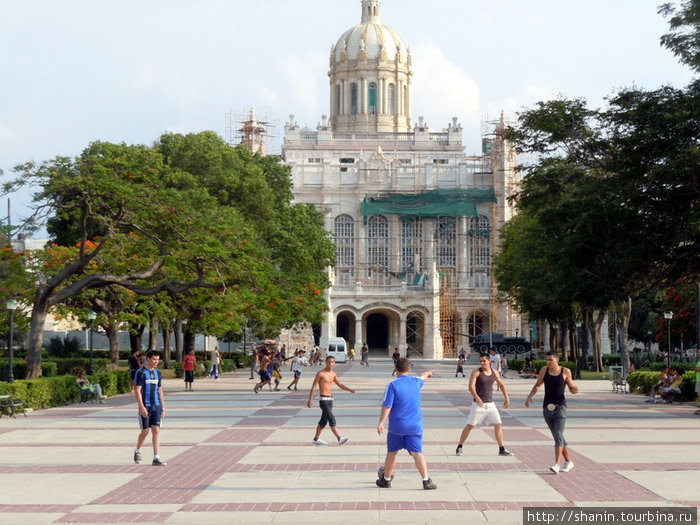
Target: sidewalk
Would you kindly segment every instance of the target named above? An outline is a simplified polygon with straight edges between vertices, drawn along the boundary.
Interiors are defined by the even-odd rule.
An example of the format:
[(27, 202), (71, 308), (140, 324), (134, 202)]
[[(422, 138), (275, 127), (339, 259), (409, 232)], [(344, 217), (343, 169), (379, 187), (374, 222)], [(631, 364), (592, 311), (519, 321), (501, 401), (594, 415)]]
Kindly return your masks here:
[[(491, 426), (473, 430), (462, 457), (453, 455), (471, 400), (467, 392), (467, 379), (454, 377), (454, 362), (416, 362), (414, 374), (431, 368), (437, 373), (423, 388), (424, 449), (436, 490), (424, 491), (410, 456), (400, 453), (395, 479), (390, 490), (375, 487), (376, 472), (385, 455), (385, 437), (375, 433), (384, 386), (391, 380), (391, 359), (372, 359), (369, 367), (339, 364), (335, 367), (343, 382), (358, 391), (354, 396), (336, 388), (334, 409), (340, 433), (350, 438), (345, 445), (312, 446), (311, 441), (320, 413), (316, 399), (312, 409), (305, 406), (316, 367), (304, 370), (297, 393), (285, 389), (292, 376), (287, 370), (280, 392), (263, 391), (255, 395), (248, 369), (225, 375), (219, 380), (197, 379), (192, 392), (185, 392), (182, 380), (165, 381), (167, 413), (162, 432), (161, 457), (169, 463), (167, 467), (151, 467), (150, 439), (142, 450), (144, 462), (138, 466), (131, 462), (137, 431), (135, 402), (130, 394), (108, 399), (105, 405), (83, 404), (30, 413), (28, 417), (0, 418), (0, 524), (58, 523), (309, 524), (367, 524), (522, 523), (522, 507), (601, 506), (700, 506), (699, 416), (693, 416), (694, 406), (645, 404), (642, 396), (610, 393), (610, 381), (578, 381), (581, 393), (568, 396), (569, 412), (566, 434), (576, 467), (571, 472), (554, 475), (547, 469), (553, 462), (553, 442), (541, 416), (542, 391), (535, 399), (536, 408), (526, 409), (523, 402), (534, 381), (511, 377), (505, 380), (513, 405), (501, 411), (506, 445), (515, 456), (499, 457)], [(321, 438), (332, 443), (333, 435), (326, 428)], [(503, 403), (499, 392), (494, 400)]]

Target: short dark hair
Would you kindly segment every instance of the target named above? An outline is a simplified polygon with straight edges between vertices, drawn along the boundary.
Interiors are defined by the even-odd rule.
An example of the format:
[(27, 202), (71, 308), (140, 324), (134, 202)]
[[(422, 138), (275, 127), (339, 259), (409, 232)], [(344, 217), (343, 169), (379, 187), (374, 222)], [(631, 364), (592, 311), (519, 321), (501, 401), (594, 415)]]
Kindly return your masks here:
[(407, 372), (410, 368), (410, 362), (408, 358), (404, 357), (399, 357), (396, 361), (395, 367), (398, 372), (403, 373)]
[(558, 359), (560, 358), (560, 357), (557, 351), (553, 350), (551, 350), (546, 353), (547, 356), (552, 356)]
[(160, 353), (158, 351), (154, 350), (149, 350), (146, 355), (147, 358), (150, 358), (155, 356), (160, 357)]
[(331, 359), (335, 361), (335, 357), (330, 355), (326, 357), (325, 361), (327, 361), (331, 360)]

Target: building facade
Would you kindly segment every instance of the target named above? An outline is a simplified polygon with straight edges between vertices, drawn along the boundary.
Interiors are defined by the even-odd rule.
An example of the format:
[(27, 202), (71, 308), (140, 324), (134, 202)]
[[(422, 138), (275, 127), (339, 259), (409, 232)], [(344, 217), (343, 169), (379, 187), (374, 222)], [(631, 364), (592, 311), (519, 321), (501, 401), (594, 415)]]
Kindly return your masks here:
[(373, 352), (392, 353), (397, 346), (402, 354), (436, 359), (453, 356), (469, 343), (466, 336), (492, 331), (515, 335), (521, 320), (507, 305), (496, 300), (491, 268), (492, 258), (499, 245), (498, 230), (513, 213), (507, 197), (516, 190), (519, 181), (513, 148), (504, 139), (505, 119), (487, 123), (480, 156), (465, 156), (461, 126), (455, 117), (440, 131), (432, 130), (422, 117), (412, 119), (412, 69), (410, 48), (396, 31), (380, 23), (381, 0), (361, 0), (361, 22), (342, 34), (331, 50), (329, 68), (329, 115), (324, 115), (315, 129), (300, 129), (292, 114), (284, 126), (283, 161), (291, 168), (295, 201), (314, 204), (321, 212), (337, 246), (337, 262), (330, 272), (331, 286), (327, 291), (328, 313), (321, 329), (321, 346), (331, 337), (345, 337), (356, 350), (365, 342)]

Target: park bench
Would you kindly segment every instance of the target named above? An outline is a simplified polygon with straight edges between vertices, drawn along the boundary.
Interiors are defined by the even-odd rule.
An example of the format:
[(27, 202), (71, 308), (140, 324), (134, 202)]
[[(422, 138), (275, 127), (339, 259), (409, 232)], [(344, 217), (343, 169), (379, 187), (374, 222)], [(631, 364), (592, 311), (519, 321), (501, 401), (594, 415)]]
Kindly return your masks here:
[(621, 366), (610, 366), (609, 368), (610, 380), (611, 378), (612, 391), (618, 393), (628, 393), (628, 385)]
[(16, 418), (16, 412), (22, 412), (26, 418), (27, 414), (25, 408), (25, 402), (20, 398), (13, 397), (7, 394), (5, 395), (0, 395), (0, 418), (4, 414)]

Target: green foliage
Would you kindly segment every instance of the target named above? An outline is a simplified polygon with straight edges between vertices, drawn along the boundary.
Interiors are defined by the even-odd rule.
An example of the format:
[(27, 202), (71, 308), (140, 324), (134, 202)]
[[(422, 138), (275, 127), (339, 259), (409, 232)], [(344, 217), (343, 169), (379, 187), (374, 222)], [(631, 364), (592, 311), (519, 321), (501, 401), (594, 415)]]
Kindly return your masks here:
[[(658, 383), (659, 372), (636, 371), (630, 374), (627, 379), (630, 389), (630, 391), (646, 395), (651, 395), (653, 387)], [(684, 401), (692, 401), (696, 399), (695, 386), (695, 373), (693, 368), (693, 371), (689, 371), (683, 374), (683, 381), (681, 385), (681, 399)]]
[(659, 13), (669, 19), (670, 32), (661, 37), (661, 45), (672, 51), (674, 55), (678, 57), (680, 61), (696, 72), (700, 72), (700, 0), (684, 0), (677, 8), (670, 3), (665, 3), (659, 6)]
[[(17, 379), (25, 377), (27, 369), (26, 361), (21, 359), (13, 359), (13, 377)], [(48, 361), (50, 362), (42, 362), (42, 375), (46, 377), (52, 377), (58, 375), (58, 369), (56, 363)], [(0, 361), (0, 381), (6, 381), (8, 376), (9, 366), (9, 359), (2, 358)]]
[[(76, 383), (76, 377), (72, 375), (62, 375), (58, 376), (27, 380), (17, 380), (12, 383), (0, 383), (0, 395), (8, 394), (22, 399), (28, 407), (36, 410), (80, 402), (80, 393)], [(106, 372), (94, 375), (91, 379), (91, 383), (98, 383), (102, 386), (104, 394), (108, 396), (129, 392), (131, 388), (130, 376), (127, 370), (118, 370), (113, 372)]]
[(77, 356), (83, 354), (83, 346), (80, 340), (76, 337), (66, 337), (66, 339), (56, 336), (51, 338), (46, 348), (48, 355), (60, 358), (65, 358)]
[[(7, 187), (30, 185), (40, 189), (34, 199), (53, 215), (49, 230), (57, 243), (34, 255), (34, 268), (45, 276), (34, 296), (33, 310), (44, 314), (60, 304), (82, 315), (89, 310), (97, 311), (101, 325), (126, 321), (141, 325), (155, 321), (171, 327), (175, 318), (190, 320), (189, 329), (218, 336), (241, 331), (246, 326), (259, 336), (275, 333), (282, 327), (302, 320), (319, 321), (327, 307), (322, 292), (328, 285), (327, 267), (334, 262), (335, 246), (323, 226), (323, 217), (314, 207), (292, 203), (290, 170), (274, 158), (251, 155), (244, 147), (233, 148), (212, 132), (186, 135), (165, 134), (153, 147), (93, 142), (75, 159), (60, 157), (37, 166), (30, 162), (14, 169), (20, 176)], [(28, 343), (28, 375), (38, 376), (42, 323), (36, 322)]]
[[(683, 362), (671, 361), (670, 366), (672, 369), (682, 374), (689, 371), (694, 371), (695, 367), (695, 363), (687, 363)], [(650, 364), (650, 370), (656, 372), (657, 374), (663, 370), (667, 366), (665, 361), (658, 361)]]

